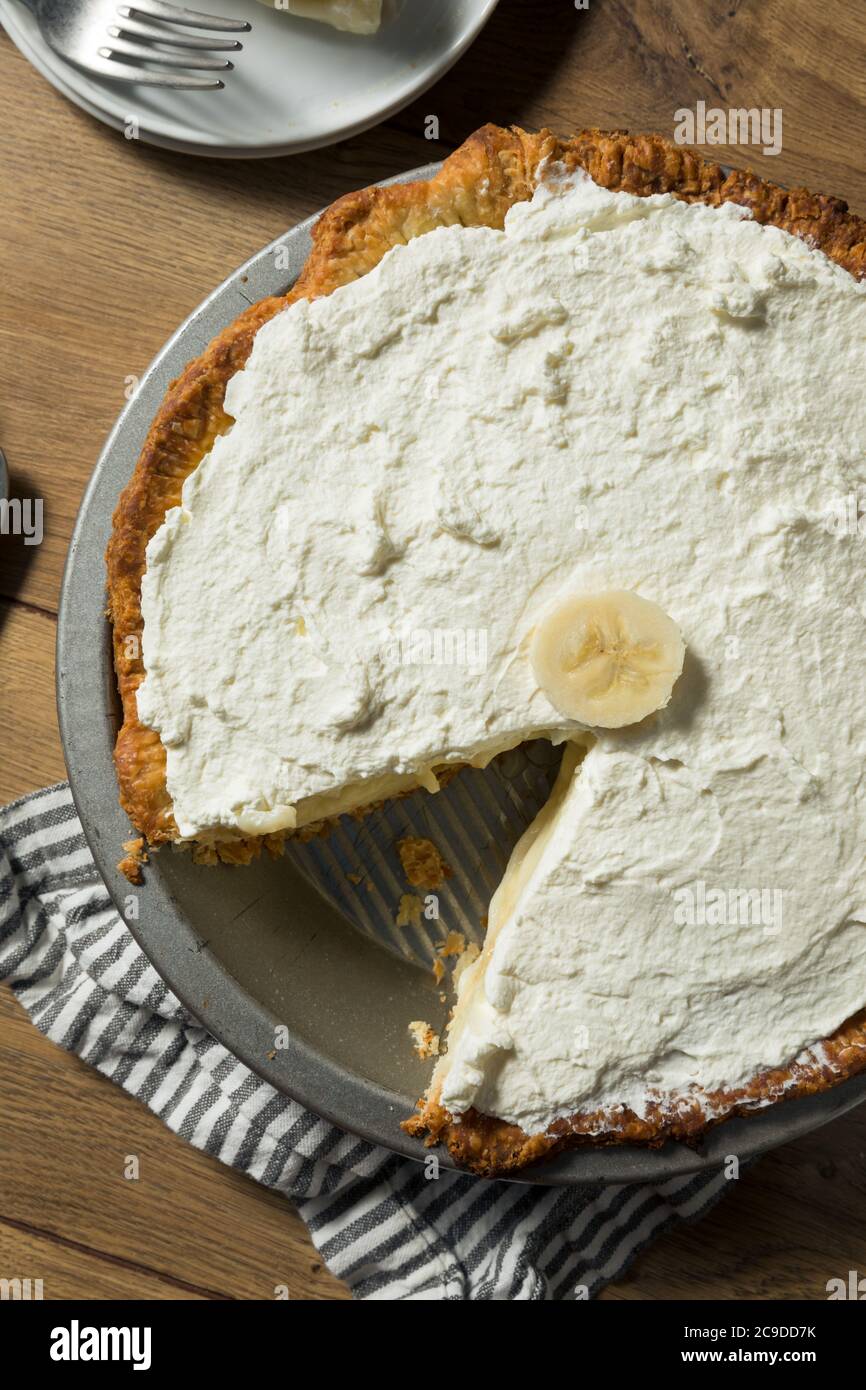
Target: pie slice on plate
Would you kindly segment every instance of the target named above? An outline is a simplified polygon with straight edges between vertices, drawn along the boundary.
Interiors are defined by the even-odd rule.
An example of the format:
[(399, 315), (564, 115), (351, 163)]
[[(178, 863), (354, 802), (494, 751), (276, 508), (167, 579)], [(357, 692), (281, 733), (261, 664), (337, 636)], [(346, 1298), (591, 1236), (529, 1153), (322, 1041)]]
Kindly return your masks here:
[(264, 4), (290, 14), (323, 22), (339, 30), (364, 35), (376, 33), (380, 27), (382, 19), (382, 0), (282, 0), (282, 4), (274, 0), (259, 0)]
[(117, 509), (107, 560), (116, 667), (125, 716), (115, 752), (122, 804), (148, 843), (184, 842), (204, 861), (239, 863), (419, 786), (433, 793), (452, 772), (541, 736), (565, 747), (553, 797), (518, 845), (492, 905), (485, 949), (462, 976), (446, 1051), (411, 1127), (480, 1173), (508, 1171), (565, 1145), (690, 1138), (729, 1114), (824, 1089), (866, 1066), (865, 714), (858, 686), (866, 647), (858, 498), (865, 488), (866, 226), (841, 201), (723, 171), (659, 137), (586, 131), (570, 140), (485, 126), (428, 181), (349, 194), (319, 220), (309, 261), (291, 293), (253, 305), (172, 385)]

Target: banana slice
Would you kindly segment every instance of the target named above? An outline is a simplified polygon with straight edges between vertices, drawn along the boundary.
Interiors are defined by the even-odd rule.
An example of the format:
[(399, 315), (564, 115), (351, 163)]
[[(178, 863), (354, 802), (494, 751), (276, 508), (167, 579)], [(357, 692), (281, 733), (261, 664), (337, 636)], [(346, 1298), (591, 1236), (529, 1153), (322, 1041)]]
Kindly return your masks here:
[(546, 615), (534, 632), (530, 650), (531, 666), (540, 687), (559, 712), (590, 727), (617, 728), (632, 724), (667, 705), (683, 666), (685, 645), (675, 622), (656, 604), (631, 591), (608, 591), (570, 595)]

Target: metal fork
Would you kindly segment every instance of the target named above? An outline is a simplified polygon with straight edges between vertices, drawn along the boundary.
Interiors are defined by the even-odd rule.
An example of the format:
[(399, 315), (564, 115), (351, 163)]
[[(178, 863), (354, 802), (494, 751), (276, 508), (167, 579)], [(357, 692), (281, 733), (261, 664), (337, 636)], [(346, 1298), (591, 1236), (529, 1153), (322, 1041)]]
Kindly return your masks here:
[[(196, 72), (230, 71), (234, 65), (229, 59), (211, 56), (210, 51), (238, 51), (243, 46), (235, 39), (195, 36), (168, 26), (215, 31), (224, 34), (250, 31), (250, 23), (196, 12), (161, 0), (146, 0), (140, 4), (116, 4), (114, 0), (21, 0), (35, 16), (45, 42), (59, 56), (84, 69), (117, 80), (174, 88), (219, 89), (225, 85), (217, 76), (195, 76)], [(143, 63), (161, 66), (162, 71), (147, 66)]]

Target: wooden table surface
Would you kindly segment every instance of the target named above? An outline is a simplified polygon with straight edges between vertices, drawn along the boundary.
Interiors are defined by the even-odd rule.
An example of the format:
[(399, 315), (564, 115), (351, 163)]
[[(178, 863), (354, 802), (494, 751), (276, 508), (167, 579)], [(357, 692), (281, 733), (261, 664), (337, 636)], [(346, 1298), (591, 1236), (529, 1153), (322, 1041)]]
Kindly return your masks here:
[[(139, 376), (175, 326), (233, 268), (289, 226), (346, 191), (439, 157), (486, 120), (567, 131), (591, 124), (673, 132), (675, 109), (696, 104), (783, 109), (783, 153), (772, 159), (752, 149), (708, 152), (776, 179), (838, 194), (866, 214), (866, 47), (862, 0), (592, 0), (584, 12), (568, 0), (505, 0), (468, 56), (431, 91), (386, 125), (325, 152), (262, 162), (207, 161), (128, 142), (65, 101), (32, 69), (0, 31), (0, 259), (2, 266), (0, 441), (8, 456), (15, 495), (44, 498), (45, 539), (38, 548), (0, 537), (1, 801), (65, 776), (53, 697), (53, 650), (62, 566), (79, 499), (131, 377)], [(187, 1146), (136, 1101), (42, 1038), (5, 987), (0, 994), (0, 1276), (40, 1275), (51, 1298), (268, 1298), (281, 1282), (301, 1299), (340, 1299), (348, 1292), (326, 1271), (290, 1205)], [(707, 1219), (658, 1240), (605, 1298), (823, 1298), (828, 1278), (866, 1271), (866, 1106), (823, 1130), (775, 1152), (748, 1172)], [(141, 1181), (122, 1182), (126, 1154), (141, 1156)], [(438, 115), (440, 142), (424, 139), (424, 117)]]

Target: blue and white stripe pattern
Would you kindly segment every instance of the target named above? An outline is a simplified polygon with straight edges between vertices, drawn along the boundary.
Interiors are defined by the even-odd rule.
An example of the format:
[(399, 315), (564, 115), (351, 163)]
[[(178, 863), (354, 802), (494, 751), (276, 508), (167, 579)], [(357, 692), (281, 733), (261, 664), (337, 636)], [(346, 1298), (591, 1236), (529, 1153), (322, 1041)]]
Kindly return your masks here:
[(275, 1091), (223, 1048), (183, 1009), (138, 947), (112, 905), (90, 854), (66, 784), (57, 784), (0, 810), (0, 970), (39, 1029), (59, 1045), (74, 1052), (141, 1100), (188, 1141), (294, 1201), (326, 1263), (361, 1298), (385, 1300), (566, 1300), (591, 1296), (620, 1275), (639, 1250), (668, 1226), (697, 1216), (721, 1196), (726, 1184), (721, 1173), (676, 1179), (657, 1187), (627, 1186), (548, 1189), (512, 1183), (487, 1182), (443, 1171), (437, 1181), (427, 1180), (422, 1166), (345, 1134)]

